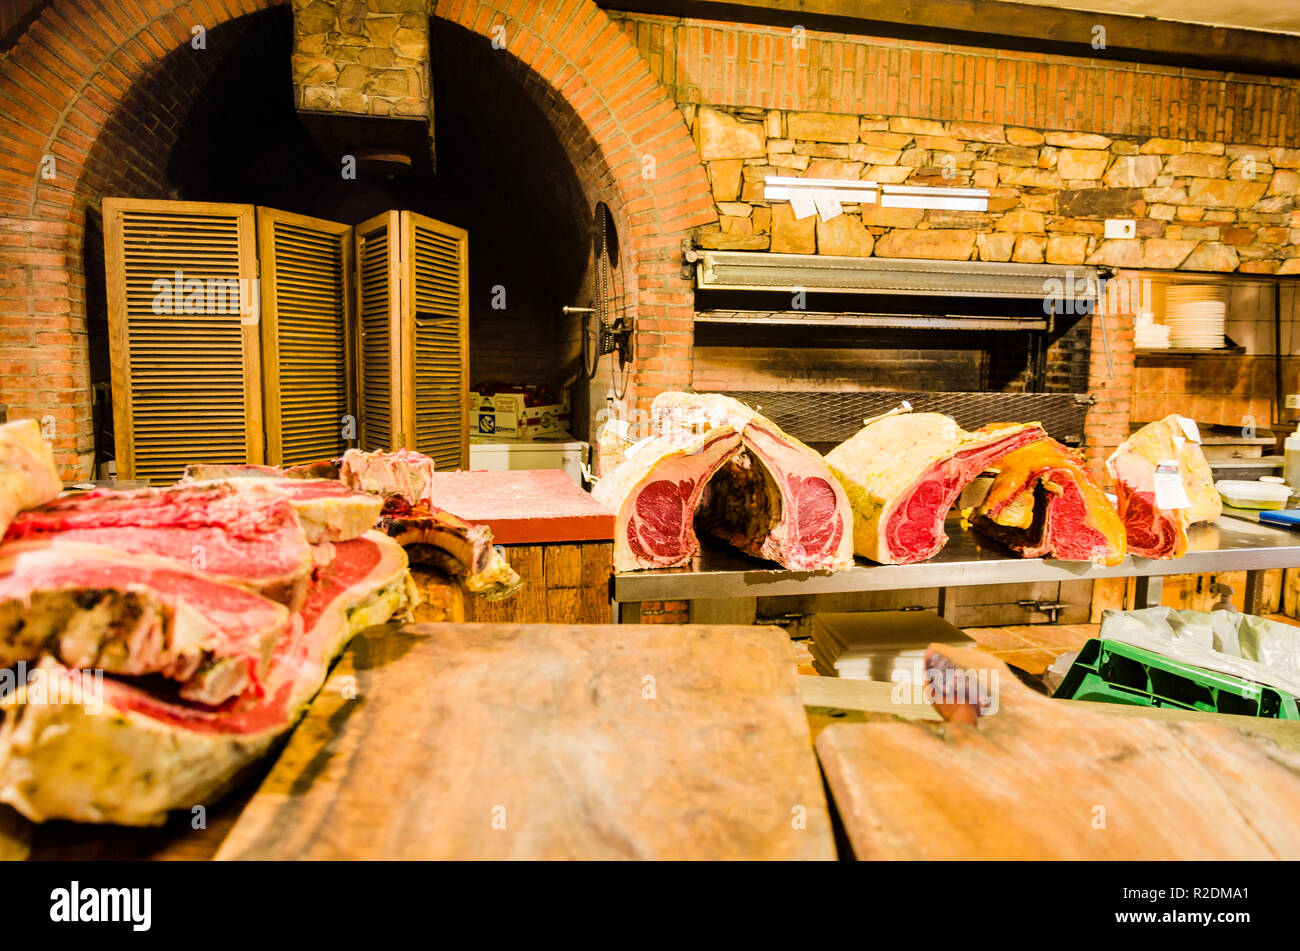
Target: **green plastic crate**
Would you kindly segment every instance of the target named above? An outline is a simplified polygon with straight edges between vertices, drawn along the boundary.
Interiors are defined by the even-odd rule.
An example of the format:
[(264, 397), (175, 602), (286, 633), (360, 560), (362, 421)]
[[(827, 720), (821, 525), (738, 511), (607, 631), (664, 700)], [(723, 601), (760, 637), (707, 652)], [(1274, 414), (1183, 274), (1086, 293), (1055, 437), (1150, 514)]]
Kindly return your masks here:
[(1271, 687), (1248, 681), (1226, 674), (1186, 664), (1165, 656), (1117, 641), (1093, 638), (1086, 643), (1054, 695), (1058, 698), (1213, 712), (1300, 721), (1300, 711), (1295, 697)]

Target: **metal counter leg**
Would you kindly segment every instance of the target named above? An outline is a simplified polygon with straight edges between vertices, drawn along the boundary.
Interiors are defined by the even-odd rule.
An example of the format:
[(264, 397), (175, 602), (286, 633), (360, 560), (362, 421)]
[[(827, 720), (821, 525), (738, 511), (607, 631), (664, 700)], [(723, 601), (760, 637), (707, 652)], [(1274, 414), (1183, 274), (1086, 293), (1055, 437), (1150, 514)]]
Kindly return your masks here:
[(1264, 579), (1264, 570), (1247, 570), (1244, 597), (1244, 612), (1253, 615), (1260, 615), (1263, 611)]
[(1160, 606), (1162, 602), (1163, 576), (1154, 576), (1148, 577), (1144, 576), (1135, 578), (1135, 585), (1134, 608), (1139, 609)]

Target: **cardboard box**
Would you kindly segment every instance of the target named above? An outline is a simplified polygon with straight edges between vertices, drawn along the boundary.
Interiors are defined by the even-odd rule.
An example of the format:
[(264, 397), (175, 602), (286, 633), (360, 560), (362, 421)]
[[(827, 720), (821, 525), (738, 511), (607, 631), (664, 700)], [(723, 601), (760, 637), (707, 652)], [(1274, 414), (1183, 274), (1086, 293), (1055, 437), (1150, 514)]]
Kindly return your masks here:
[(528, 406), (526, 394), (513, 392), (500, 392), (485, 396), (471, 392), (471, 408), (470, 431), (472, 435), (531, 439), (541, 437), (548, 438), (567, 434), (569, 429), (569, 410), (567, 399), (562, 403)]
[(520, 436), (521, 418), (523, 414), (525, 397), (521, 394), (494, 394), (487, 397), (471, 393), (471, 412), (470, 425), (471, 433), (475, 435), (515, 437)]

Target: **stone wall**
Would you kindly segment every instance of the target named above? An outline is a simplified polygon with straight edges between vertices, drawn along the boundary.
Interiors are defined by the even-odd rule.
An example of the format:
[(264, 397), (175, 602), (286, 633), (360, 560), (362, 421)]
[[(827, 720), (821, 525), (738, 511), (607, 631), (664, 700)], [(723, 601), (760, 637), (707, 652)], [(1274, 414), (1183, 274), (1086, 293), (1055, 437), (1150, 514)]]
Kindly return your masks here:
[[(1000, 124), (703, 106), (691, 111), (692, 130), (710, 176), (720, 223), (699, 233), (703, 247), (839, 255), (1091, 265), (1221, 272), (1300, 274), (1300, 212), (1293, 210), (1300, 190), (1300, 149), (1075, 132), (1044, 131)], [(879, 183), (987, 188), (991, 193), (988, 212), (898, 209), (845, 205), (845, 214), (826, 222), (815, 216), (797, 220), (788, 203), (763, 200), (764, 179), (770, 175), (875, 181)], [(1105, 240), (1104, 219), (1136, 218), (1137, 239)]]
[(419, 118), (428, 118), (430, 105), (428, 0), (293, 0), (294, 28), (293, 70), (295, 106), (302, 111)]

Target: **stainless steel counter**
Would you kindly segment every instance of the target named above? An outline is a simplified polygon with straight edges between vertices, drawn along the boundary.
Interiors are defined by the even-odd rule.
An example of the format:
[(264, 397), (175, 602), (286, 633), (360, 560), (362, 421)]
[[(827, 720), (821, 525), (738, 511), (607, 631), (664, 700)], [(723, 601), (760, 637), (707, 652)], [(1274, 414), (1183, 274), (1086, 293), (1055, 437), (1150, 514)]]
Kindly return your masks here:
[[(612, 600), (621, 603), (644, 601), (714, 599), (875, 591), (1043, 581), (1060, 581), (1123, 577), (1154, 578), (1166, 575), (1248, 570), (1247, 602), (1259, 599), (1259, 569), (1300, 567), (1300, 533), (1225, 516), (1213, 523), (1194, 526), (1189, 533), (1189, 550), (1181, 560), (1157, 560), (1129, 557), (1115, 567), (1098, 567), (1088, 563), (1014, 557), (1009, 551), (975, 533), (961, 529), (955, 516), (947, 522), (948, 543), (933, 560), (910, 565), (876, 565), (860, 558), (855, 568), (837, 572), (805, 572), (787, 571), (702, 538), (703, 550), (688, 567), (615, 574)], [(1153, 593), (1158, 601), (1158, 580), (1141, 585), (1144, 603)]]

